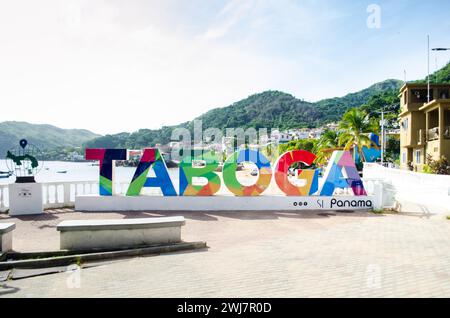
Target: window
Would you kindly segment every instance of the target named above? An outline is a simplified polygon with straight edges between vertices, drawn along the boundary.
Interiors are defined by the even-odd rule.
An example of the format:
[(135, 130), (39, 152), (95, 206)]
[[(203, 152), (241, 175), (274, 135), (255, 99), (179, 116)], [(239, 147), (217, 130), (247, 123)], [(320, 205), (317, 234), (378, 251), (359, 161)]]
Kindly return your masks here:
[(417, 160), (415, 160), (417, 164), (421, 164), (421, 150), (416, 150), (415, 154), (416, 158), (415, 159)]
[(402, 128), (405, 130), (409, 129), (408, 128), (408, 118), (407, 118), (403, 120), (401, 124)]
[[(412, 102), (415, 103), (424, 103), (428, 101), (428, 90), (426, 89), (413, 89), (412, 92)], [(433, 100), (433, 91), (434, 90), (430, 89), (430, 100)]]
[(438, 98), (441, 99), (448, 99), (449, 97), (449, 90), (447, 89), (440, 89), (438, 94)]
[(406, 152), (403, 152), (402, 157), (402, 163), (406, 163)]

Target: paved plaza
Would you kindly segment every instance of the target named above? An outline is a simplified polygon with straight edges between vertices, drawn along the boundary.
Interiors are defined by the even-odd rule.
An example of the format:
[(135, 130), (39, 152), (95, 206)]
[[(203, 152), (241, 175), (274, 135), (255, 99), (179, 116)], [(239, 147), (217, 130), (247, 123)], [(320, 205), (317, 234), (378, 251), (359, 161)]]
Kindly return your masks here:
[[(0, 296), (5, 297), (450, 297), (450, 223), (441, 211), (411, 207), (409, 212), (394, 214), (315, 212), (275, 212), (197, 213), (191, 212), (175, 213), (186, 217), (186, 225), (181, 233), (185, 241), (207, 241), (209, 248), (205, 250), (126, 259), (103, 263), (73, 272), (65, 272), (16, 280), (11, 280), (0, 283)], [(59, 236), (55, 226), (63, 220), (93, 218), (127, 218), (170, 215), (174, 213), (78, 213), (68, 209), (47, 211), (44, 215), (13, 218), (0, 214), (0, 222), (15, 222), (17, 226), (14, 236), (14, 249), (21, 252), (49, 250), (57, 250), (59, 246)]]

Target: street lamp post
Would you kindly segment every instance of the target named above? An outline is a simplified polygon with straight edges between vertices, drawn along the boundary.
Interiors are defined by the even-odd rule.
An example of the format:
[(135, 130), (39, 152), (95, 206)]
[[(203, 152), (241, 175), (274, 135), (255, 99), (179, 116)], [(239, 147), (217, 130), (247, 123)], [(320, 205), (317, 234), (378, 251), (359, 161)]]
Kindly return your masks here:
[[(431, 99), (430, 92), (430, 37), (429, 35), (427, 36), (428, 42), (428, 52), (427, 50), (428, 58), (428, 68), (427, 85), (427, 102), (429, 103)], [(450, 51), (450, 48), (440, 47), (436, 47), (438, 48), (432, 48), (431, 51), (436, 51), (434, 52), (441, 51)]]
[[(440, 47), (436, 47), (438, 48), (432, 48), (431, 51), (438, 52), (446, 51), (450, 51), (450, 48)], [(437, 56), (436, 58), (436, 70), (437, 68)], [(437, 77), (436, 79), (436, 84), (437, 82)]]
[[(381, 162), (382, 166), (384, 164), (385, 140), (385, 124), (384, 115), (388, 113), (392, 113), (394, 111), (385, 111), (384, 108), (380, 111), (377, 111), (377, 113), (381, 113), (381, 119), (380, 123), (381, 129)], [(395, 105), (390, 105), (393, 106)]]

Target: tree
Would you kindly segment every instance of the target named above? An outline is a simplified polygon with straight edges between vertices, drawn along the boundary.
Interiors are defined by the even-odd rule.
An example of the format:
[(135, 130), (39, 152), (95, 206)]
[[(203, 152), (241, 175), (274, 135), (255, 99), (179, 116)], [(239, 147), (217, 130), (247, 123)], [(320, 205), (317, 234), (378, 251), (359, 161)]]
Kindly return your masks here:
[[(302, 139), (298, 140), (294, 140), (289, 142), (285, 144), (282, 144), (278, 146), (278, 151), (280, 155), (286, 152), (296, 150), (305, 150), (311, 152), (315, 149), (317, 142), (317, 140), (311, 139)], [(291, 168), (298, 169), (304, 169), (308, 167), (310, 167), (305, 164), (301, 163), (294, 163), (291, 167)], [(314, 167), (314, 164), (311, 166)]]
[(299, 140), (294, 140), (289, 142), (285, 144), (280, 144), (279, 147), (279, 152), (280, 154), (284, 153), (288, 151), (297, 150), (304, 150), (312, 152), (317, 142), (316, 140), (312, 139), (303, 139)]
[(386, 143), (385, 156), (385, 160), (389, 162), (394, 162), (398, 160), (400, 156), (400, 140), (397, 138), (387, 138)]
[(427, 164), (431, 172), (435, 174), (446, 175), (450, 175), (450, 164), (446, 157), (442, 155), (439, 159), (435, 160), (433, 159), (431, 155), (427, 155)]
[[(376, 122), (370, 119), (368, 114), (364, 111), (357, 108), (353, 108), (344, 114), (339, 126), (340, 131), (339, 138), (339, 145), (343, 147), (346, 150), (355, 150), (355, 146), (362, 161), (365, 161), (364, 155), (362, 149), (365, 146), (370, 148), (374, 146), (377, 147), (372, 141), (367, 134), (378, 131), (378, 126)], [(354, 156), (357, 153), (353, 152)]]
[(315, 162), (318, 164), (325, 164), (328, 160), (334, 150), (341, 149), (339, 145), (339, 132), (331, 130), (326, 130), (321, 136), (317, 142), (314, 151), (317, 155)]

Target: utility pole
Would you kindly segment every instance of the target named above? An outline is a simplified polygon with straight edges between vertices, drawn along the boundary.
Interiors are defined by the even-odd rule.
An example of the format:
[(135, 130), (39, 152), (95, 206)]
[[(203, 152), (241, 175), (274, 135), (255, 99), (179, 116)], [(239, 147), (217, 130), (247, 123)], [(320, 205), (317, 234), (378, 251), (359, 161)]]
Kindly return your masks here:
[[(384, 110), (386, 106), (385, 105), (381, 111), (376, 111), (376, 113), (380, 113), (381, 115), (381, 119), (380, 123), (381, 129), (381, 162), (382, 166), (384, 162), (385, 144), (386, 146), (385, 139), (385, 122), (384, 115), (388, 113), (392, 113), (394, 111), (386, 111)], [(393, 106), (395, 105), (391, 105), (389, 106)]]
[(428, 47), (427, 51), (428, 59), (428, 65), (427, 86), (427, 101), (429, 104), (431, 96), (430, 95), (430, 37), (429, 35), (427, 36), (428, 42)]
[(385, 140), (384, 123), (384, 109), (381, 113), (381, 133), (382, 137), (381, 150), (381, 163), (383, 166), (384, 160), (384, 156)]

